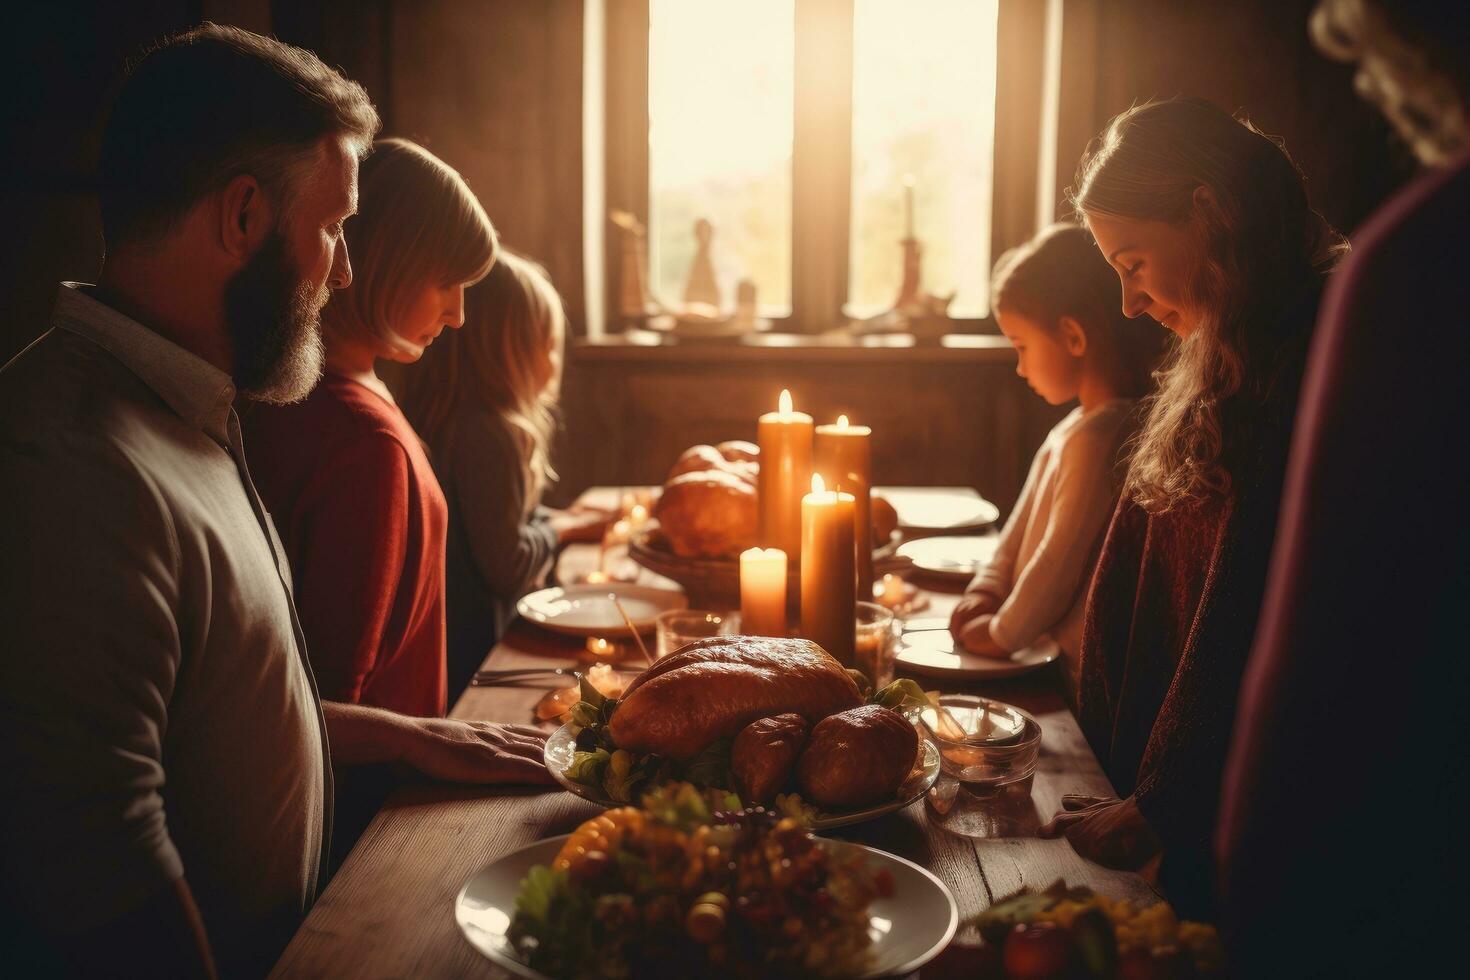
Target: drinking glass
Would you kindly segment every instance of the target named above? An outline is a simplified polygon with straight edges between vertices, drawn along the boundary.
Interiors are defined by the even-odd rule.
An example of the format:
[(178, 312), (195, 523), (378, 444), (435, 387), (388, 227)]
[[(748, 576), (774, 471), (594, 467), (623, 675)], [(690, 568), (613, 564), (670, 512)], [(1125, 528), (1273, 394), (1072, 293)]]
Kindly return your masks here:
[(691, 609), (662, 611), (655, 619), (657, 636), (656, 658), (661, 659), (695, 640), (724, 635), (734, 635), (738, 626), (738, 613)]
[(856, 666), (869, 680), (876, 690), (892, 682), (894, 678), (896, 651), (896, 623), (894, 615), (890, 610), (876, 603), (860, 601), (855, 604), (855, 644)]

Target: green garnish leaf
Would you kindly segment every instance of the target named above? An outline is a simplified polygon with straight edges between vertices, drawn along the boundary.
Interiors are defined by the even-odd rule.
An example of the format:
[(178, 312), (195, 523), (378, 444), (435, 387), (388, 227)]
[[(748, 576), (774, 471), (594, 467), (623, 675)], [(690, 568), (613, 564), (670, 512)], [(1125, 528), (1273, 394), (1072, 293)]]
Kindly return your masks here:
[(901, 678), (875, 692), (869, 699), (870, 703), (875, 703), (902, 713), (911, 710), (920, 710), (930, 706), (929, 698), (921, 686), (910, 678)]
[(583, 674), (579, 677), (580, 701), (588, 704), (595, 710), (600, 710), (607, 699), (590, 681), (587, 675)]
[(733, 740), (727, 738), (714, 741), (684, 764), (682, 777), (697, 785), (712, 788), (727, 789), (733, 785), (730, 767), (730, 756)]
[(611, 761), (611, 754), (605, 749), (599, 748), (594, 751), (579, 751), (574, 754), (572, 764), (565, 772), (566, 777), (573, 782), (596, 789), (601, 789)]

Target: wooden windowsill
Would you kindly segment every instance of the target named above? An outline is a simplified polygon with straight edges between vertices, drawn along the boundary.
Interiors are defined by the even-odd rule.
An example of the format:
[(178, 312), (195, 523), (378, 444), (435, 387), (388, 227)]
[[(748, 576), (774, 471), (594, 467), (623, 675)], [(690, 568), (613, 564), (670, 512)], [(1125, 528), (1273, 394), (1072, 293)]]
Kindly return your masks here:
[(679, 341), (647, 331), (634, 331), (594, 340), (578, 339), (570, 346), (569, 359), (574, 362), (636, 361), (656, 363), (749, 362), (855, 362), (924, 363), (929, 362), (1014, 364), (1015, 352), (1004, 336), (980, 334), (948, 334), (937, 342), (919, 341), (910, 335), (879, 335), (857, 338), (846, 336), (787, 334), (759, 334), (727, 340)]

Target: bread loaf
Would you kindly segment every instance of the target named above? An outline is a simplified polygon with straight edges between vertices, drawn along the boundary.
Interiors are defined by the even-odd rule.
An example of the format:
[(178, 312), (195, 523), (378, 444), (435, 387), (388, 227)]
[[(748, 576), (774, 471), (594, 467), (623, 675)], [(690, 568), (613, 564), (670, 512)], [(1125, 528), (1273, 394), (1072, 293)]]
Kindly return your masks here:
[(797, 767), (797, 776), (802, 795), (808, 801), (827, 808), (844, 808), (861, 806), (889, 799), (912, 770), (917, 757), (918, 735), (913, 725), (897, 712), (877, 704), (868, 704), (827, 717), (815, 726)]
[(802, 716), (794, 713), (785, 713), (752, 721), (736, 737), (731, 750), (731, 769), (735, 782), (735, 788), (747, 805), (770, 802), (792, 774), (798, 757), (805, 744), (810, 726)]
[(675, 554), (685, 557), (727, 557), (735, 555), (754, 544), (759, 518), (755, 488), (753, 484), (724, 471), (705, 470), (679, 475), (666, 484), (655, 509), (664, 535)]

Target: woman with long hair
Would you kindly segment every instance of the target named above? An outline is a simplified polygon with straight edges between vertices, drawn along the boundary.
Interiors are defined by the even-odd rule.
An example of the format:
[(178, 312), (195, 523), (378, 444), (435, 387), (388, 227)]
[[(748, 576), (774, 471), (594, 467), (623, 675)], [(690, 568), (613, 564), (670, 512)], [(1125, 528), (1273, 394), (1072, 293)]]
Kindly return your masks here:
[(1164, 885), (1180, 909), (1208, 915), (1214, 900), (1211, 843), (1236, 697), (1262, 599), (1297, 394), (1324, 277), (1347, 245), (1309, 205), (1301, 175), (1278, 143), (1206, 102), (1175, 100), (1141, 105), (1115, 118), (1082, 163), (1073, 195), (1077, 211), (1121, 281), (1124, 314), (1151, 317), (1178, 337), (1150, 399), (1089, 595), (1081, 645), (1079, 720), (1123, 800), (1068, 800), (1045, 832), (1066, 834), (1081, 854), (1113, 865), (1140, 866), (1162, 848)]
[(444, 565), (448, 508), (419, 440), (377, 372), (379, 361), (416, 361), (446, 327), (456, 331), (464, 323), (464, 288), (486, 276), (496, 258), (497, 238), (488, 217), (459, 174), (425, 149), (404, 139), (380, 140), (360, 170), (359, 213), (345, 224), (354, 276), (349, 287), (336, 292), (321, 315), (327, 366), (324, 378), (303, 402), (286, 406), (257, 405), (246, 415), (245, 434), (261, 496), (274, 516), (289, 554), (301, 624), (322, 697), (426, 716), (446, 713)]
[(599, 540), (608, 516), (598, 511), (558, 511), (540, 505), (543, 493), (557, 477), (551, 461), (566, 330), (562, 301), (541, 266), (504, 250), (490, 274), (466, 294), (466, 329), (438, 343), (414, 368), (397, 373), (394, 380), (405, 414), (428, 446), (448, 500), (450, 527), (448, 546), (448, 657), (450, 691), (462, 690), (512, 618), (516, 601), (544, 580), (561, 545), (578, 540)]

